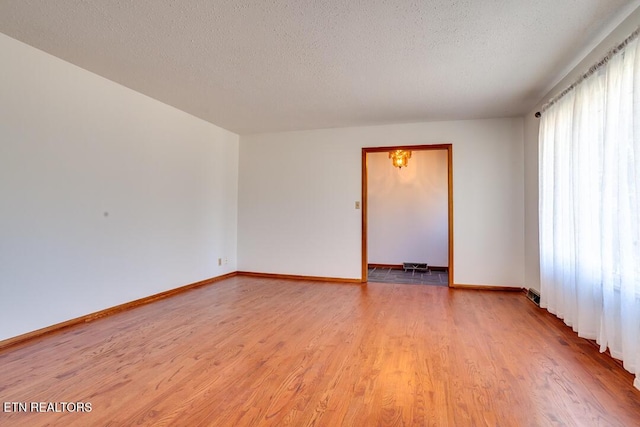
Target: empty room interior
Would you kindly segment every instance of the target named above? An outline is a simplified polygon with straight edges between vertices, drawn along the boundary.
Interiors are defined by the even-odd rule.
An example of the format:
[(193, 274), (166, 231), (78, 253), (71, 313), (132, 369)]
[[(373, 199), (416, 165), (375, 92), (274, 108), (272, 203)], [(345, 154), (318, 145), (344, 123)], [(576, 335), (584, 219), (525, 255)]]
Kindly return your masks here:
[[(367, 166), (366, 176), (367, 234), (367, 281), (385, 283), (400, 283), (439, 286), (448, 286), (449, 242), (448, 214), (449, 210), (448, 149), (436, 146), (411, 146), (411, 153), (394, 160), (402, 163), (396, 167), (391, 167), (389, 159), (402, 150), (368, 152), (365, 162)], [(406, 167), (411, 160), (411, 168)]]
[[(638, 425), (640, 418), (640, 213), (640, 0), (566, 2), (402, 0), (296, 2), (292, 0), (81, 1), (7, 0), (0, 7), (0, 426), (103, 425), (329, 426), (408, 425), (459, 426)], [(432, 283), (375, 279), (382, 269), (405, 270)]]

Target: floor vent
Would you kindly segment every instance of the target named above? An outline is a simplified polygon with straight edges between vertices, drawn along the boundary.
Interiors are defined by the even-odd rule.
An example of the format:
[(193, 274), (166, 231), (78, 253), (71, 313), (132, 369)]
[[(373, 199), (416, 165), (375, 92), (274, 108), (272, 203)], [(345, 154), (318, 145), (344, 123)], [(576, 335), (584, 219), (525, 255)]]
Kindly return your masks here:
[(540, 306), (540, 295), (538, 291), (532, 288), (529, 288), (528, 292), (527, 290), (527, 297), (538, 306)]
[(427, 271), (429, 270), (428, 265), (427, 263), (422, 263), (404, 262), (403, 264), (403, 268), (405, 272), (409, 270), (418, 271)]

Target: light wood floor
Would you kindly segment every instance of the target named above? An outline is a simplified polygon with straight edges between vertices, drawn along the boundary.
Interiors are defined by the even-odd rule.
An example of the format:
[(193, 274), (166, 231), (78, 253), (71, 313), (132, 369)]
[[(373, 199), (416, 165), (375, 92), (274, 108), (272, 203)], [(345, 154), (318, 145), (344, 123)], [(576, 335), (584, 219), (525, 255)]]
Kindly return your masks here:
[(383, 284), (353, 285), (237, 277), (0, 351), (0, 402), (26, 401), (65, 402), (92, 402), (91, 413), (0, 413), (0, 425), (122, 426), (126, 425), (319, 426), (433, 425), (438, 426), (565, 426), (631, 426), (640, 424), (640, 392), (632, 387), (632, 376), (575, 334), (560, 321), (531, 303), (520, 293), (455, 290), (439, 287)]

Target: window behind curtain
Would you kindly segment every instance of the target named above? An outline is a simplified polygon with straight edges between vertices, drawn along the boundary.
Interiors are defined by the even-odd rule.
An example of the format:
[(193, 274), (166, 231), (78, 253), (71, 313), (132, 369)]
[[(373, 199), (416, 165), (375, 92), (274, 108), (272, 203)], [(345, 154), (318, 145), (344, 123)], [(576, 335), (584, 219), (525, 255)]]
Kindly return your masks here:
[[(560, 317), (582, 337), (595, 339), (603, 352), (609, 347), (612, 356), (622, 360), (626, 369), (633, 373), (640, 374), (640, 83), (640, 50), (636, 34), (631, 36), (623, 50), (608, 57), (608, 61), (544, 111), (540, 125), (539, 163), (541, 290), (541, 306)], [(634, 386), (640, 389), (640, 380), (637, 374)]]

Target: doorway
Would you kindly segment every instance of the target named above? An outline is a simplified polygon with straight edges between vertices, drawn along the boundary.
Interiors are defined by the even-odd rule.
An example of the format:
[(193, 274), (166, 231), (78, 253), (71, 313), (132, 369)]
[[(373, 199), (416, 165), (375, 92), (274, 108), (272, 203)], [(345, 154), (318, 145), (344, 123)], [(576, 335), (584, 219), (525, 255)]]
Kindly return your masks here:
[[(412, 153), (430, 150), (442, 150), (446, 155), (446, 188), (447, 198), (446, 205), (448, 226), (446, 240), (448, 243), (448, 275), (446, 276), (447, 286), (453, 286), (453, 217), (452, 144), (439, 144), (437, 145), (403, 146), (375, 147), (363, 148), (362, 153), (362, 254), (362, 282), (367, 282), (369, 273), (369, 266), (368, 262), (369, 254), (369, 243), (370, 239), (369, 232), (369, 183), (371, 178), (369, 175), (369, 168), (371, 157), (367, 157), (375, 153), (385, 154), (397, 150), (410, 150)], [(390, 159), (389, 161), (389, 167), (393, 167)], [(405, 260), (408, 261), (422, 261), (420, 260)]]

